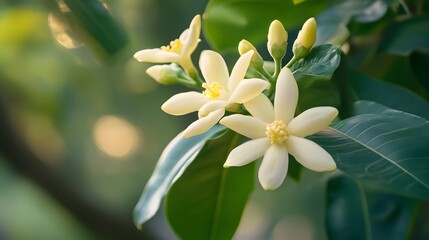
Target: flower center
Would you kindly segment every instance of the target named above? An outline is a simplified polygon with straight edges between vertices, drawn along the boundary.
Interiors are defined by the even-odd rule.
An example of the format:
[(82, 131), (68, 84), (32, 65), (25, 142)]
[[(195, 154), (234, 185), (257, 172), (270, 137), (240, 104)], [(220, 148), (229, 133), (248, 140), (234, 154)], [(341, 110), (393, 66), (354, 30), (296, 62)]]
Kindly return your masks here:
[(223, 89), (222, 85), (218, 82), (214, 82), (210, 84), (204, 83), (203, 82), (202, 87), (206, 89), (206, 90), (202, 92), (204, 96), (211, 100), (218, 99), (216, 98), (220, 97), (223, 90)]
[(161, 49), (168, 52), (180, 53), (183, 47), (183, 43), (178, 39), (174, 39), (176, 40), (171, 41), (169, 45), (165, 46), (162, 46)]
[(266, 131), (265, 133), (271, 142), (271, 144), (284, 144), (286, 141), (288, 137), (288, 133), (286, 124), (283, 121), (279, 120), (281, 121), (275, 121), (271, 123), (266, 125)]

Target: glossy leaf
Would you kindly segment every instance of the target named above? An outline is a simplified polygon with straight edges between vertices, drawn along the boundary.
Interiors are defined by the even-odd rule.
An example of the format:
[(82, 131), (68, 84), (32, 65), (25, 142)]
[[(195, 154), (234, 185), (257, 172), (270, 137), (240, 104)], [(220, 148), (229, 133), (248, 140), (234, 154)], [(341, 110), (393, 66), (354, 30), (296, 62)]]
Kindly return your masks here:
[(330, 128), (310, 137), (329, 152), (336, 162), (338, 169), (347, 175), (361, 182), (370, 184), (375, 188), (419, 198), (429, 199), (429, 122), (417, 116), (391, 109), (372, 102), (361, 101), (354, 104), (355, 116), (335, 123)]
[(393, 84), (375, 79), (371, 78), (371, 77), (358, 72), (353, 72), (352, 77), (352, 84), (359, 99), (364, 100), (368, 100), (380, 103), (388, 107), (403, 111), (417, 115), (424, 118), (429, 119), (429, 102), (409, 90)]
[(189, 165), (198, 155), (205, 144), (207, 140), (217, 137), (225, 131), (224, 127), (217, 125), (205, 133), (189, 138), (183, 139), (180, 134), (172, 140), (164, 150), (151, 177), (146, 185), (143, 193), (134, 210), (134, 221), (139, 226), (154, 216), (158, 210), (163, 197), (166, 195), (171, 186)]
[(204, 14), (204, 29), (205, 37), (213, 48), (217, 50), (236, 49), (239, 42), (244, 38), (256, 45), (266, 40), (269, 25), (273, 20), (277, 19), (282, 22), (288, 31), (300, 27), (307, 19), (316, 15), (323, 10), (327, 0), (308, 0), (295, 6), (292, 1), (278, 0), (210, 0)]
[(381, 42), (379, 52), (385, 52), (392, 53), (402, 55), (409, 55), (412, 51), (417, 50), (429, 50), (429, 16), (422, 16), (420, 17), (410, 18), (410, 19), (400, 22), (391, 26), (387, 32), (383, 36)]
[(398, 240), (407, 239), (408, 234), (412, 226), (413, 219), (415, 215), (416, 202), (411, 199), (390, 194), (386, 194), (369, 191), (363, 186), (344, 176), (332, 178), (328, 183), (326, 225), (329, 238), (333, 240), (354, 239), (368, 240), (375, 239), (381, 239)]
[(203, 149), (177, 182), (171, 187), (166, 199), (166, 213), (170, 224), (180, 238), (189, 240), (196, 239), (209, 239), (214, 240), (231, 239), (238, 225), (245, 205), (254, 185), (254, 163), (241, 167), (237, 167), (223, 168), (223, 165), (230, 151), (237, 143), (239, 135), (228, 131), (227, 133), (218, 138), (208, 141)]
[(338, 106), (340, 100), (339, 93), (334, 84), (330, 81), (334, 72), (340, 64), (341, 56), (341, 52), (337, 47), (330, 45), (321, 45), (313, 48), (309, 54), (305, 58), (300, 60), (291, 67), (298, 84), (300, 96), (298, 106), (298, 112), (302, 111), (312, 107), (324, 105), (333, 106)]

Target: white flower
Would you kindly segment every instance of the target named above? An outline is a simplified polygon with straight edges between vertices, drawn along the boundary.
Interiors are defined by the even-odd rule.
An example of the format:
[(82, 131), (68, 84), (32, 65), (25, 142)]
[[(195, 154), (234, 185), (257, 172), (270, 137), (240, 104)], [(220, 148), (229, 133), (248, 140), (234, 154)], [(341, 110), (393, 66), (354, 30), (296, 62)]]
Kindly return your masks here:
[(161, 108), (167, 113), (174, 115), (183, 115), (191, 112), (198, 111), (199, 119), (194, 122), (187, 128), (183, 131), (183, 137), (188, 137), (200, 134), (206, 131), (216, 124), (225, 115), (225, 110), (234, 108), (238, 104), (244, 103), (254, 98), (264, 90), (269, 87), (269, 83), (265, 80), (253, 78), (251, 79), (244, 79), (248, 67), (254, 51), (250, 51), (240, 57), (229, 76), (227, 65), (221, 55), (213, 51), (207, 50), (201, 53), (199, 65), (203, 76), (206, 82), (202, 85), (206, 90), (201, 93), (194, 91), (176, 94), (164, 103)]
[(160, 48), (150, 49), (146, 49), (139, 51), (134, 54), (134, 58), (140, 62), (161, 63), (176, 63), (180, 65), (188, 72), (193, 66), (191, 59), (191, 55), (196, 48), (198, 44), (200, 35), (201, 27), (201, 19), (200, 15), (196, 15), (191, 22), (189, 28), (184, 31), (178, 39), (172, 40), (168, 46), (163, 46)]
[(250, 101), (244, 104), (247, 109), (253, 116), (249, 116), (238, 114), (231, 115), (222, 119), (220, 123), (240, 134), (252, 139), (233, 149), (230, 153), (224, 165), (225, 167), (234, 166), (241, 166), (249, 163), (264, 155), (258, 174), (259, 180), (263, 188), (267, 190), (272, 190), (278, 188), (283, 182), (288, 170), (288, 153), (292, 154), (298, 162), (307, 168), (316, 171), (332, 171), (336, 169), (336, 165), (329, 153), (315, 143), (305, 138), (307, 136), (315, 133), (327, 127), (338, 114), (337, 109), (332, 107), (317, 107), (308, 109), (293, 119), (298, 99), (298, 87), (291, 71), (285, 67), (281, 71), (278, 77), (275, 95), (274, 106), (266, 96), (262, 94)]

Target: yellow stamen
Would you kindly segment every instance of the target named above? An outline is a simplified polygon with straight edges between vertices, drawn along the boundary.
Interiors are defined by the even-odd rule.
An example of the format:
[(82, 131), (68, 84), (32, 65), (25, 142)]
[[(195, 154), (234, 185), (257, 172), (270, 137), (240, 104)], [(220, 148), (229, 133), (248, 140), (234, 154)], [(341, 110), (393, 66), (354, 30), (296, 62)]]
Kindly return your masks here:
[(162, 46), (161, 49), (168, 52), (172, 52), (180, 54), (181, 50), (182, 50), (183, 46), (182, 42), (178, 39), (174, 39), (176, 40), (170, 42), (170, 44), (166, 46)]
[(203, 82), (202, 87), (206, 89), (206, 90), (202, 92), (204, 96), (211, 100), (214, 100), (221, 96), (221, 94), (223, 90), (223, 88), (221, 84), (217, 82), (214, 82), (210, 84), (204, 83)]
[(286, 141), (288, 137), (288, 133), (286, 124), (282, 121), (281, 120), (279, 121), (275, 121), (269, 124), (267, 124), (265, 133), (270, 140), (271, 142), (271, 144), (284, 144)]

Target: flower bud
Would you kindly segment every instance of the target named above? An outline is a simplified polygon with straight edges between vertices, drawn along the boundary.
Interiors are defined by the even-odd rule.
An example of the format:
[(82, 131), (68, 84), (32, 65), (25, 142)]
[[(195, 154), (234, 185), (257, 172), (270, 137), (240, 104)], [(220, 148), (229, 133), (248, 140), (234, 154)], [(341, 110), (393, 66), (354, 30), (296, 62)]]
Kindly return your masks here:
[(274, 20), (270, 25), (268, 35), (268, 40), (267, 47), (270, 54), (274, 59), (282, 59), (286, 52), (286, 47), (287, 43), (288, 35), (287, 31), (284, 28), (281, 22), (277, 20)]
[(262, 68), (264, 63), (263, 59), (257, 51), (257, 50), (251, 43), (246, 40), (241, 40), (238, 47), (239, 54), (242, 55), (252, 50), (254, 51), (254, 55), (253, 53), (250, 63), (250, 66), (257, 70), (261, 69)]
[(158, 82), (158, 83), (166, 85), (177, 84), (183, 84), (185, 85), (194, 83), (194, 81), (186, 75), (182, 68), (180, 68), (177, 64), (173, 63), (172, 64), (166, 65), (155, 65), (151, 67), (149, 67), (146, 71), (147, 74)]
[(305, 22), (302, 28), (299, 32), (297, 38), (294, 43), (293, 50), (294, 54), (298, 57), (301, 58), (306, 56), (314, 44), (316, 40), (316, 36), (317, 24), (314, 18), (312, 17)]

